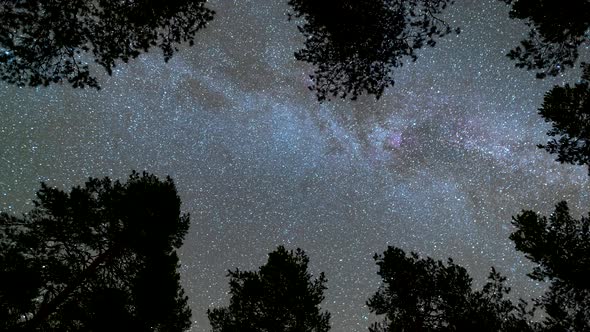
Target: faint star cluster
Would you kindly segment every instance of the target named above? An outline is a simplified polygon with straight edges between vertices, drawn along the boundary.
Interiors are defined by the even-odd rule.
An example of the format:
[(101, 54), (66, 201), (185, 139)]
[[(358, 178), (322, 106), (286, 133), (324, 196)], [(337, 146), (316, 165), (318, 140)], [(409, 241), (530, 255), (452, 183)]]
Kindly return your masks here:
[(18, 214), (29, 210), (40, 180), (65, 189), (94, 177), (125, 178), (133, 168), (174, 177), (186, 212), (191, 214), (192, 225), (181, 252), (183, 282), (193, 311), (193, 331), (209, 331), (206, 309), (227, 304), (227, 269), (254, 269), (266, 262), (266, 254), (282, 243), (290, 248), (302, 247), (310, 256), (312, 273), (325, 272), (329, 282), (323, 307), (332, 313), (333, 331), (365, 331), (373, 318), (364, 303), (380, 284), (372, 256), (392, 245), (440, 259), (451, 257), (470, 271), (476, 285), (482, 285), (491, 265), (507, 276), (516, 296), (538, 295), (543, 287), (525, 277), (531, 266), (508, 239), (511, 217), (526, 208), (548, 214), (559, 200), (567, 200), (576, 216), (587, 213), (590, 188), (586, 168), (559, 164), (535, 145), (544, 142), (548, 127), (536, 113), (544, 94), (552, 85), (576, 81), (576, 73), (542, 81), (534, 79), (534, 73), (519, 70), (503, 55), (527, 33), (524, 24), (508, 19), (508, 8), (499, 1), (459, 1), (447, 11), (444, 20), (463, 29), (461, 34), (440, 39), (435, 48), (422, 49), (416, 62), (407, 64), (395, 72), (396, 84), (378, 100), (366, 96), (354, 102), (340, 100), (319, 104), (307, 87), (313, 67), (296, 61), (292, 54), (303, 44), (294, 22), (287, 21), (287, 1), (252, 0), (248, 1), (217, 0), (209, 2), (218, 14), (209, 27), (198, 34), (194, 48), (183, 47), (167, 65), (156, 50), (117, 67), (112, 77), (100, 76), (102, 91), (78, 90), (60, 85), (37, 89), (0, 85), (0, 210)]

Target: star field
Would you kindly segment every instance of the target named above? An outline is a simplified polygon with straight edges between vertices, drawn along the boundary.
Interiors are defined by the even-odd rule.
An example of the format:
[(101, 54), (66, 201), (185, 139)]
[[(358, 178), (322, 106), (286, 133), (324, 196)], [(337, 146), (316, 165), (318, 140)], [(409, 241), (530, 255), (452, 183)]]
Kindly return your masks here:
[(167, 64), (155, 50), (115, 69), (113, 76), (99, 75), (102, 91), (78, 90), (59, 85), (46, 88), (19, 88), (0, 83), (0, 210), (15, 213), (27, 212), (41, 180), (66, 190), (90, 177), (126, 178), (133, 168), (173, 177), (192, 223), (181, 253), (183, 283), (193, 311), (193, 331), (209, 331), (206, 309), (227, 304), (227, 269), (253, 270), (266, 262), (266, 254), (282, 244), (291, 249), (302, 247), (310, 257), (312, 273), (326, 272), (328, 287), (322, 307), (332, 312), (332, 331), (365, 331), (372, 317), (364, 303), (380, 284), (372, 256), (393, 245), (441, 260), (450, 257), (468, 269), (476, 286), (482, 285), (492, 265), (505, 275), (516, 296), (537, 296), (544, 288), (525, 277), (531, 266), (508, 239), (511, 217), (526, 208), (548, 214), (559, 200), (567, 200), (575, 217), (588, 212), (590, 185), (585, 167), (561, 165), (535, 145), (545, 142), (548, 126), (537, 113), (544, 93), (556, 84), (575, 81), (578, 74), (571, 70), (564, 76), (540, 81), (532, 73), (517, 69), (504, 55), (525, 36), (526, 26), (508, 18), (508, 8), (499, 1), (460, 0), (446, 12), (444, 20), (463, 29), (461, 34), (440, 39), (435, 48), (422, 49), (416, 62), (407, 64), (395, 72), (396, 84), (378, 100), (365, 96), (356, 101), (337, 100), (319, 104), (307, 87), (312, 67), (294, 60), (293, 53), (303, 44), (295, 23), (287, 21), (287, 1), (254, 0), (246, 1), (215, 0), (209, 5), (218, 13), (208, 28), (198, 34), (193, 48), (183, 47)]

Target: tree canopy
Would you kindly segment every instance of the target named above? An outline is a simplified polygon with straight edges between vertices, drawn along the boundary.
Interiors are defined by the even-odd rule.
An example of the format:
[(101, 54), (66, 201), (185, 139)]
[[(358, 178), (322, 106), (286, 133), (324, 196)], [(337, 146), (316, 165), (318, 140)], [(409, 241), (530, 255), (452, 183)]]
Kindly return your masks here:
[(583, 70), (582, 80), (574, 85), (556, 86), (545, 95), (543, 104), (538, 113), (548, 122), (552, 123), (552, 129), (546, 133), (552, 137), (558, 137), (552, 139), (545, 145), (538, 146), (553, 154), (557, 154), (557, 161), (564, 163), (583, 165), (587, 166), (590, 174), (590, 65), (584, 64)]
[(527, 39), (521, 41), (521, 45), (510, 51), (507, 56), (516, 61), (516, 67), (536, 70), (538, 78), (543, 78), (548, 75), (555, 76), (567, 69), (574, 66), (579, 56), (579, 47), (590, 40), (589, 30), (590, 26), (590, 3), (585, 0), (572, 0), (565, 2), (557, 0), (499, 0), (511, 5), (510, 18), (523, 20), (531, 27)]
[[(511, 6), (510, 18), (524, 20), (530, 28), (528, 38), (521, 41), (521, 45), (510, 51), (507, 56), (516, 61), (517, 67), (535, 70), (538, 78), (558, 75), (568, 68), (574, 67), (580, 55), (580, 47), (590, 42), (590, 2), (583, 0), (573, 0), (566, 3), (556, 0), (501, 0)], [(590, 65), (582, 63), (582, 79), (574, 86), (555, 86), (545, 95), (543, 104), (538, 113), (548, 122), (552, 123), (552, 128), (547, 134), (552, 137), (556, 137), (540, 147), (553, 154), (557, 154), (557, 160), (561, 162), (588, 166), (590, 172), (590, 148), (588, 144), (590, 124), (588, 118), (590, 111), (589, 91)]]
[(546, 331), (590, 331), (590, 284), (587, 279), (590, 274), (590, 217), (583, 217), (578, 220), (571, 216), (566, 202), (561, 202), (556, 205), (554, 213), (547, 218), (532, 211), (524, 211), (513, 219), (513, 224), (517, 230), (509, 237), (516, 244), (516, 249), (526, 254), (526, 257), (536, 264), (529, 276), (535, 280), (550, 282), (549, 290), (537, 301), (537, 306), (545, 311), (547, 315), (543, 323)]
[(269, 254), (268, 262), (256, 271), (241, 271), (237, 269), (229, 272), (230, 282), (230, 303), (228, 307), (210, 309), (207, 313), (214, 332), (317, 332), (328, 331), (330, 327), (330, 315), (327, 311), (321, 312), (319, 307), (324, 298), (323, 292), (326, 288), (327, 279), (322, 272), (319, 277), (312, 280), (312, 275), (307, 271), (309, 260), (305, 252), (300, 249), (293, 251), (287, 251), (282, 245)]
[(88, 87), (99, 88), (99, 83), (95, 76), (91, 74), (88, 61), (93, 61), (104, 68), (110, 76), (118, 61), (127, 62), (153, 47), (159, 47), (163, 52), (164, 60), (168, 61), (177, 49), (177, 45), (182, 42), (194, 43), (195, 33), (213, 19), (214, 12), (205, 6), (206, 0), (177, 0), (159, 1), (147, 0), (125, 1), (103, 0), (94, 1), (84, 0), (22, 0), (18, 1), (0, 1), (0, 79), (21, 86), (26, 85), (35, 86), (66, 82), (75, 87)]
[[(517, 305), (507, 298), (510, 290), (505, 284), (505, 278), (492, 268), (488, 281), (481, 290), (474, 291), (467, 271), (450, 260), (446, 263), (429, 258), (421, 258), (415, 253), (407, 254), (400, 248), (390, 247), (381, 255), (375, 255), (382, 283), (377, 292), (369, 298), (367, 304), (371, 311), (379, 316), (385, 316), (382, 321), (375, 323), (368, 330), (372, 332), (402, 331), (590, 331), (590, 284), (587, 279), (590, 274), (590, 217), (573, 218), (566, 203), (560, 201), (549, 219), (532, 211), (524, 211), (512, 219), (515, 230), (510, 237), (517, 249), (536, 265), (529, 276), (536, 281), (549, 281), (548, 291), (538, 299), (534, 299), (532, 308), (522, 299)], [(543, 321), (534, 321), (535, 310), (541, 310), (545, 317)]]
[(6, 331), (16, 330), (101, 331), (126, 330), (131, 331), (181, 331), (189, 329), (191, 312), (180, 283), (176, 250), (181, 244), (189, 226), (189, 216), (180, 214), (181, 203), (172, 180), (168, 178), (162, 181), (152, 174), (133, 172), (126, 183), (104, 179), (91, 178), (83, 187), (74, 187), (69, 193), (43, 184), (37, 194), (34, 209), (20, 218), (4, 213), (0, 215), (0, 329)]
[(421, 259), (417, 253), (406, 254), (402, 249), (390, 246), (383, 254), (374, 257), (379, 268), (378, 274), (382, 279), (382, 283), (377, 292), (369, 298), (367, 304), (371, 312), (379, 316), (385, 316), (381, 322), (374, 323), (368, 330), (372, 332), (411, 331), (533, 331), (534, 326), (528, 323), (533, 314), (527, 310), (525, 301), (516, 305), (506, 298), (510, 291), (504, 284), (505, 278), (492, 268), (488, 281), (480, 291), (472, 290), (472, 280), (465, 269), (449, 259), (446, 264), (428, 257)]
[(410, 1), (392, 0), (288, 0), (292, 10), (291, 17), (301, 18), (303, 22), (298, 25), (298, 29), (305, 37), (305, 47), (294, 54), (297, 59), (315, 65), (315, 70), (311, 78), (314, 84), (309, 88), (317, 93), (318, 100), (323, 101), (331, 97), (355, 99), (364, 93), (375, 95), (378, 99), (382, 94), (384, 89), (394, 84), (393, 70), (403, 65), (404, 59), (408, 58), (415, 62), (417, 58), (416, 51), (424, 46), (435, 46), (437, 38), (450, 33), (453, 29), (438, 17), (452, 0), (414, 0)]

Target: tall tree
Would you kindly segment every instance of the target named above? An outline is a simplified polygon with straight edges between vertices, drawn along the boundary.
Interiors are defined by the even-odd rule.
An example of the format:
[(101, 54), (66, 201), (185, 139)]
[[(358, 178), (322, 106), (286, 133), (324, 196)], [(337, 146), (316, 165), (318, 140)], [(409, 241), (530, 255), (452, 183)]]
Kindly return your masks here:
[(0, 213), (0, 281), (0, 330), (110, 331), (115, 330), (152, 331), (183, 331), (190, 327), (190, 310), (180, 282), (176, 249), (180, 247), (189, 226), (189, 216), (180, 214), (181, 203), (172, 180), (168, 177), (163, 182), (153, 175), (133, 172), (126, 183), (112, 182), (109, 178), (88, 180), (84, 187), (75, 187), (68, 193), (43, 184), (38, 192), (34, 210), (21, 217)]
[(434, 46), (437, 39), (453, 31), (439, 16), (453, 0), (325, 0), (321, 1), (309, 0), (288, 0), (293, 10), (291, 16), (304, 19), (298, 28), (305, 38), (305, 47), (294, 54), (298, 60), (310, 63), (316, 67), (311, 78), (314, 84), (309, 88), (316, 92), (318, 99), (322, 101), (331, 97), (345, 98), (349, 96), (353, 100), (365, 93), (375, 95), (378, 99), (382, 94), (384, 89), (394, 84), (393, 70), (401, 66), (407, 57), (413, 61), (417, 59), (416, 51), (426, 45)]
[(524, 211), (512, 220), (516, 230), (509, 238), (514, 241), (517, 250), (525, 253), (527, 258), (537, 265), (529, 275), (534, 280), (550, 282), (549, 290), (537, 301), (537, 305), (545, 311), (547, 316), (543, 323), (547, 331), (590, 331), (590, 283), (588, 279), (590, 272), (590, 218), (586, 217), (576, 220), (571, 216), (566, 202), (561, 202), (556, 205), (554, 213), (547, 218), (532, 211)]
[(327, 280), (322, 272), (318, 278), (312, 280), (312, 275), (307, 271), (309, 259), (301, 248), (294, 251), (287, 251), (282, 245), (269, 254), (268, 262), (257, 271), (229, 271), (230, 283), (230, 306), (211, 309), (207, 313), (214, 332), (317, 332), (328, 331), (330, 327), (330, 314), (326, 311), (320, 312), (320, 304), (324, 298), (323, 294)]
[(99, 88), (99, 84), (95, 76), (91, 75), (88, 62), (93, 61), (104, 68), (110, 76), (118, 60), (126, 62), (153, 47), (159, 47), (163, 52), (165, 61), (169, 60), (177, 49), (177, 45), (182, 42), (194, 43), (195, 33), (206, 26), (213, 17), (214, 12), (205, 6), (206, 0), (172, 0), (164, 1), (142, 0), (129, 1), (115, 0), (27, 0), (9, 1), (5, 0), (0, 2), (0, 79), (21, 86), (26, 85), (37, 86), (66, 81), (74, 87), (89, 87)]
[(492, 268), (488, 281), (481, 291), (472, 290), (472, 280), (465, 269), (449, 259), (446, 264), (428, 257), (420, 258), (416, 253), (406, 254), (402, 249), (390, 246), (383, 254), (374, 257), (379, 268), (378, 273), (383, 281), (377, 292), (369, 298), (367, 305), (372, 313), (385, 316), (381, 322), (374, 323), (368, 330), (372, 332), (413, 331), (534, 331), (536, 325), (528, 322), (534, 313), (526, 310), (527, 305), (523, 300), (516, 306), (506, 297), (511, 290), (504, 285), (505, 278)]

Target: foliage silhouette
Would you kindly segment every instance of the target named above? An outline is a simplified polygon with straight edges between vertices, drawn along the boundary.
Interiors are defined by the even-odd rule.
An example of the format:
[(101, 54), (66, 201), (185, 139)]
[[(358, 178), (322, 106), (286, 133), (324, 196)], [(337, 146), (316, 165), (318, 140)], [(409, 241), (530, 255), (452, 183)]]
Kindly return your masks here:
[(552, 129), (546, 133), (551, 137), (559, 136), (559, 138), (550, 140), (546, 145), (538, 145), (550, 153), (557, 154), (557, 162), (583, 165), (587, 166), (590, 172), (590, 65), (584, 64), (583, 66), (584, 70), (581, 81), (573, 86), (566, 84), (564, 87), (556, 86), (545, 95), (543, 104), (538, 113), (548, 122), (552, 122)]
[(367, 304), (371, 312), (377, 315), (386, 315), (382, 321), (372, 324), (368, 331), (374, 332), (399, 331), (535, 331), (537, 325), (529, 322), (534, 313), (527, 310), (527, 303), (521, 300), (517, 306), (506, 297), (511, 290), (504, 285), (505, 279), (493, 267), (484, 288), (478, 291), (472, 290), (472, 280), (464, 268), (455, 264), (450, 258), (446, 264), (428, 257), (420, 258), (415, 252), (408, 255), (401, 249), (389, 246), (383, 255), (374, 255), (383, 282), (376, 293), (369, 298)]
[(177, 50), (177, 43), (186, 42), (193, 45), (195, 33), (206, 26), (213, 17), (214, 12), (205, 6), (206, 0), (175, 0), (161, 1), (145, 0), (127, 1), (105, 0), (92, 1), (86, 0), (32, 0), (10, 1), (5, 0), (0, 2), (0, 78), (12, 84), (36, 86), (68, 81), (75, 88), (91, 87), (100, 88), (97, 79), (91, 75), (87, 61), (92, 59), (106, 70), (110, 76), (118, 60), (126, 62), (153, 47), (159, 47), (163, 52), (165, 61), (168, 61)]
[(532, 211), (524, 211), (513, 219), (513, 224), (517, 229), (509, 238), (514, 241), (517, 250), (525, 253), (527, 258), (536, 264), (529, 276), (535, 280), (550, 282), (549, 290), (537, 301), (536, 305), (544, 310), (548, 316), (543, 323), (546, 331), (590, 331), (590, 284), (587, 279), (590, 274), (590, 218), (584, 216), (579, 220), (572, 218), (566, 202), (561, 202), (556, 205), (554, 213), (548, 218), (539, 215)]
[(516, 62), (517, 67), (537, 71), (537, 77), (543, 78), (548, 75), (555, 76), (562, 72), (567, 68), (572, 68), (579, 57), (579, 49), (584, 43), (588, 43), (590, 38), (589, 30), (590, 26), (590, 3), (585, 0), (573, 0), (565, 2), (557, 0), (499, 0), (511, 5), (510, 18), (524, 20), (531, 28), (527, 39), (521, 41), (521, 45), (513, 49), (507, 55)]
[[(590, 284), (586, 281), (590, 271), (590, 218), (576, 220), (571, 217), (566, 202), (560, 202), (552, 215), (548, 218), (539, 215), (532, 211), (524, 211), (512, 220), (517, 229), (510, 237), (515, 243), (516, 249), (523, 252), (537, 265), (529, 276), (535, 280), (551, 282), (548, 292), (536, 301), (536, 307), (543, 309), (547, 316), (543, 322), (543, 329), (549, 331), (590, 331)], [(582, 0), (564, 2), (555, 0), (500, 0), (511, 5), (510, 17), (525, 20), (531, 28), (528, 39), (521, 42), (521, 46), (510, 51), (507, 56), (516, 61), (516, 67), (537, 71), (537, 77), (555, 76), (574, 66), (579, 57), (579, 48), (590, 41), (590, 2)], [(545, 145), (538, 145), (550, 153), (557, 154), (557, 161), (561, 162), (588, 166), (590, 175), (590, 121), (590, 64), (582, 63), (582, 76), (580, 82), (574, 85), (556, 86), (545, 95), (539, 114), (548, 122), (552, 122), (552, 128), (547, 134), (553, 138)]]
[(297, 29), (305, 36), (305, 47), (295, 53), (296, 59), (310, 63), (315, 66), (314, 74), (310, 76), (313, 82), (309, 89), (316, 92), (318, 100), (323, 101), (331, 97), (355, 99), (364, 93), (372, 94), (379, 98), (385, 89), (394, 84), (393, 69), (402, 66), (404, 58), (408, 57), (414, 62), (417, 58), (416, 51), (426, 45), (434, 46), (437, 38), (450, 33), (453, 29), (438, 17), (453, 0), (327, 0), (323, 1), (305, 0), (288, 0), (293, 11), (289, 16), (304, 19)]
[(230, 282), (230, 306), (212, 309), (207, 312), (213, 331), (220, 332), (240, 331), (245, 332), (315, 332), (330, 331), (330, 314), (326, 312), (320, 312), (319, 304), (325, 299), (323, 294), (327, 280), (322, 272), (314, 281), (311, 275), (307, 270), (309, 259), (301, 248), (294, 251), (287, 251), (282, 245), (269, 254), (268, 262), (255, 272), (234, 270), (229, 272)]
[(126, 330), (141, 331), (181, 331), (189, 329), (191, 313), (179, 281), (177, 248), (181, 245), (189, 226), (189, 215), (180, 215), (180, 201), (173, 182), (169, 177), (163, 182), (153, 175), (133, 172), (126, 183), (112, 182), (109, 178), (99, 179), (92, 178), (82, 187), (75, 187), (68, 193), (42, 184), (33, 210), (20, 218), (4, 213), (0, 214), (0, 297), (0, 329), (7, 331), (15, 330), (98, 331)]
[[(574, 66), (579, 57), (579, 50), (582, 45), (590, 43), (590, 2), (583, 0), (574, 0), (566, 2), (554, 0), (501, 0), (511, 6), (510, 17), (523, 20), (531, 27), (528, 38), (522, 41), (521, 45), (510, 51), (507, 56), (516, 61), (516, 67), (537, 71), (537, 77), (555, 76)], [(582, 63), (581, 67), (583, 72), (581, 81), (573, 87), (566, 85), (564, 87), (556, 86), (545, 95), (543, 106), (539, 112), (546, 122), (552, 122), (552, 128), (547, 134), (552, 137), (561, 136), (557, 139), (552, 139), (545, 145), (538, 145), (550, 153), (556, 154), (559, 162), (590, 166), (590, 149), (587, 144), (590, 136), (588, 116), (590, 112), (588, 83), (590, 79), (590, 65)]]

